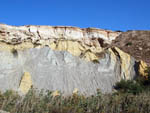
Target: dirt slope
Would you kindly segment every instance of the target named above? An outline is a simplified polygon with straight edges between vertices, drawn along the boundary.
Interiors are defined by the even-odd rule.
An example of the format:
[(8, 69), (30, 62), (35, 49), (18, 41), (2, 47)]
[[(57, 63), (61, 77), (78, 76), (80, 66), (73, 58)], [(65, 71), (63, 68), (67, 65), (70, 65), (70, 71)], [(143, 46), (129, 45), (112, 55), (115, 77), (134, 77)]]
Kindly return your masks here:
[(112, 43), (113, 46), (117, 46), (118, 47), (122, 50), (128, 53), (138, 60), (142, 60), (146, 62), (149, 66), (150, 64), (150, 31), (129, 31), (125, 32), (121, 33), (122, 34), (118, 36)]

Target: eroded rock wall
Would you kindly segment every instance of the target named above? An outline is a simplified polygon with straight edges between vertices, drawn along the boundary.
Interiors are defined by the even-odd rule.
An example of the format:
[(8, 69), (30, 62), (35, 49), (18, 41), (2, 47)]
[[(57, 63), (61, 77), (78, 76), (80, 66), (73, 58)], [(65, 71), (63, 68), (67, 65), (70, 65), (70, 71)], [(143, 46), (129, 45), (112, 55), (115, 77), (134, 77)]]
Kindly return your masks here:
[(115, 39), (120, 33), (111, 31), (98, 29), (93, 28), (83, 29), (72, 27), (66, 27), (36, 26), (23, 26), (19, 27), (4, 25), (0, 24), (0, 89), (3, 91), (10, 89), (18, 91), (24, 94), (27, 93), (31, 86), (35, 88), (47, 90), (57, 91), (61, 91), (65, 95), (69, 95), (77, 91), (82, 94), (89, 95), (96, 93), (96, 89), (100, 89), (103, 93), (112, 91), (114, 84), (122, 79), (133, 79), (137, 75), (139, 68), (135, 59), (128, 54), (122, 51), (116, 47), (111, 48), (107, 48), (111, 41)]
[(58, 90), (62, 92), (66, 95), (72, 93), (76, 87), (80, 93), (88, 95), (95, 93), (97, 89), (101, 89), (102, 92), (111, 92), (114, 84), (121, 79), (132, 79), (135, 75), (134, 64), (135, 66), (135, 60), (131, 57), (129, 62), (126, 66), (126, 68), (122, 67), (125, 64), (122, 64), (118, 56), (111, 50), (107, 50), (102, 58), (96, 61), (87, 62), (87, 61), (80, 58), (76, 56), (74, 56), (67, 52), (63, 51), (55, 51), (47, 47), (42, 48), (34, 48), (28, 49), (21, 51), (22, 50), (17, 51), (17, 56), (10, 52), (0, 52), (0, 62), (1, 60), (0, 69), (0, 89), (4, 90), (9, 89), (18, 90), (25, 93), (29, 90), (32, 84), (35, 88), (42, 89), (46, 89), (54, 91)]

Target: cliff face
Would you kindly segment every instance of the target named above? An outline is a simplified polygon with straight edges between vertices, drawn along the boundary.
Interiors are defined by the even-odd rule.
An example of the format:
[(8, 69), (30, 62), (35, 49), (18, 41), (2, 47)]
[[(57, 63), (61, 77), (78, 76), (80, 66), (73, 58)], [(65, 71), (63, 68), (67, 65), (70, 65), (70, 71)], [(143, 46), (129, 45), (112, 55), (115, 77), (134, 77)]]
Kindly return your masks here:
[(87, 40), (96, 38), (100, 38), (106, 41), (106, 43), (111, 43), (111, 41), (115, 39), (115, 37), (119, 35), (119, 33), (118, 32), (114, 32), (106, 30), (98, 29), (94, 28), (90, 28), (82, 29), (76, 27), (54, 26), (56, 27), (48, 26), (22, 26), (18, 27), (5, 25), (4, 24), (0, 24), (0, 26), (1, 40), (5, 41), (5, 42), (17, 44), (17, 43), (21, 43), (24, 41), (31, 40), (32, 44), (33, 43), (39, 42), (43, 40), (56, 39), (62, 39), (79, 40), (87, 39)]
[(114, 84), (118, 81), (122, 79), (133, 79), (139, 72), (140, 69), (142, 73), (146, 65), (140, 65), (133, 57), (116, 47), (108, 48), (116, 37), (120, 35), (120, 33), (111, 31), (92, 28), (83, 29), (72, 27), (67, 27), (61, 26), (57, 27), (45, 26), (22, 26), (18, 27), (5, 25), (1, 24), (0, 27), (0, 89), (4, 91), (8, 89), (16, 90), (24, 94), (27, 93), (31, 86), (35, 87), (35, 88), (55, 91), (58, 90), (65, 94), (63, 95), (68, 95), (78, 91), (83, 94), (90, 95), (95, 93), (97, 89), (101, 89), (102, 92), (111, 92)]

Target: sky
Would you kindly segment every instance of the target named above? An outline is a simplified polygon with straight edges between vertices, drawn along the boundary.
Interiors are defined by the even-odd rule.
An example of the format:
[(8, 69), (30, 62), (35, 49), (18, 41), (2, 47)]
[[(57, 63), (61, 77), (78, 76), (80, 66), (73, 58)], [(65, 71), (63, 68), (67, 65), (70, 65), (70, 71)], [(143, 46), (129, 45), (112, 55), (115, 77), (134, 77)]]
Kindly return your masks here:
[(48, 25), (57, 26), (61, 25), (66, 26), (74, 26), (83, 28), (92, 27), (113, 30), (119, 30), (123, 31), (130, 30), (150, 30), (150, 0), (0, 0), (0, 23), (1, 23), (20, 26), (21, 25)]

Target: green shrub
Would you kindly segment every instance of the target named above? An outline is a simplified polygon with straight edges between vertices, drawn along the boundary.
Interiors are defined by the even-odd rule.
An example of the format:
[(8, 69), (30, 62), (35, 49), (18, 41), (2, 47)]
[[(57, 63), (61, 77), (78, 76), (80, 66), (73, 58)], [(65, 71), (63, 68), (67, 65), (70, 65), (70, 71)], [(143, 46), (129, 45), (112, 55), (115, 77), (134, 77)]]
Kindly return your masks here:
[(116, 83), (115, 88), (116, 89), (120, 91), (120, 92), (127, 93), (138, 94), (142, 92), (143, 88), (144, 87), (137, 82), (132, 80), (121, 80), (121, 81)]
[(126, 42), (126, 46), (131, 46), (132, 44), (132, 42), (128, 42), (127, 44)]
[(116, 83), (115, 88), (116, 89), (120, 92), (127, 93), (138, 94), (142, 92), (145, 92), (150, 91), (150, 68), (149, 66), (145, 72), (147, 73), (147, 77), (146, 78), (140, 75), (141, 76), (139, 76), (134, 80), (121, 80), (121, 81)]

